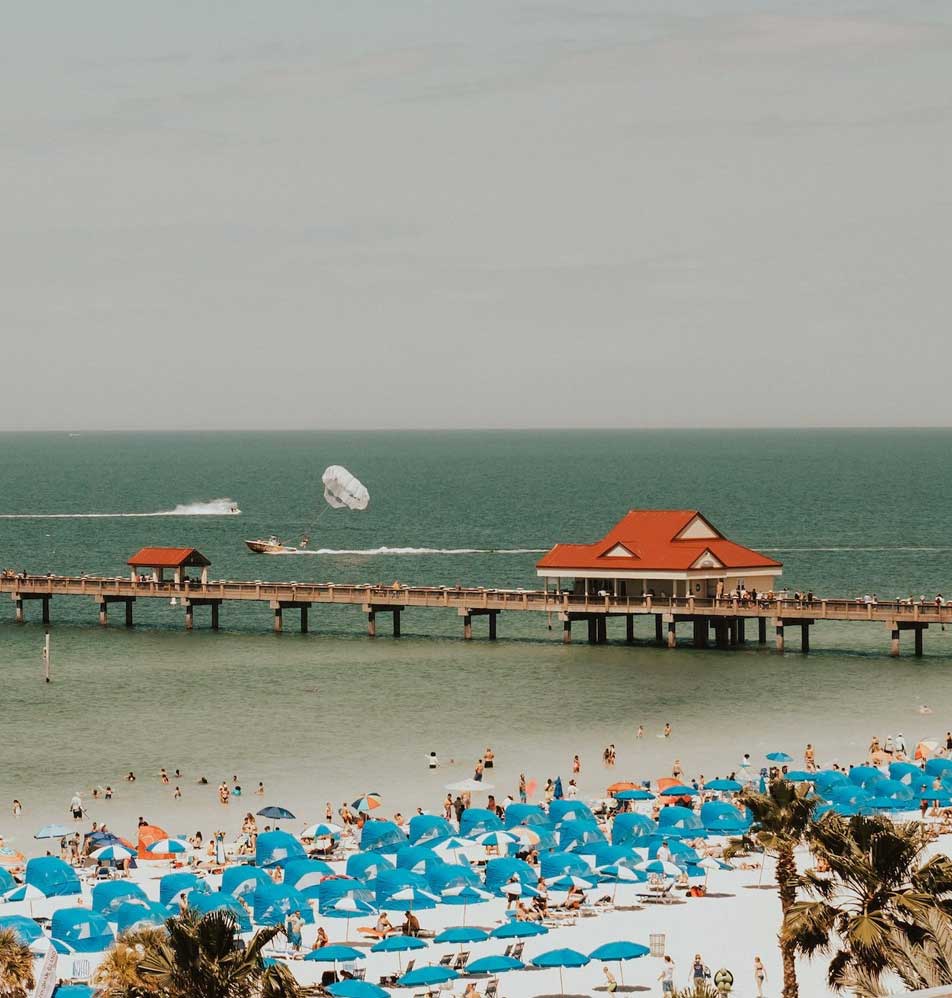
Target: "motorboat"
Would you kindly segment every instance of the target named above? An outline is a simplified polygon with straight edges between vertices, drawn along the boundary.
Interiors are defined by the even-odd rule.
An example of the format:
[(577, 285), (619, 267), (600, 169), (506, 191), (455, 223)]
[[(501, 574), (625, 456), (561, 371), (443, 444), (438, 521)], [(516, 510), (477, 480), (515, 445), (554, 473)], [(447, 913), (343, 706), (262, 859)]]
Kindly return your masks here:
[(298, 547), (291, 546), (283, 544), (276, 535), (271, 535), (267, 540), (261, 539), (245, 540), (246, 547), (254, 553), (274, 555), (299, 553), (305, 551), (309, 542), (309, 538), (305, 536)]

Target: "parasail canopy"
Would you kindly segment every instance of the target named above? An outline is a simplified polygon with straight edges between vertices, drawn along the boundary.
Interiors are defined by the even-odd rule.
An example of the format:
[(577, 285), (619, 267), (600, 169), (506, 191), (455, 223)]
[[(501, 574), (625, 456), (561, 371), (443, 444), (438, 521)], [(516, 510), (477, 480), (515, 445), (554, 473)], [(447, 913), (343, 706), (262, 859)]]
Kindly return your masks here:
[(322, 476), (322, 481), (324, 485), (324, 498), (332, 508), (347, 508), (353, 510), (363, 510), (367, 508), (370, 500), (369, 493), (365, 486), (352, 474), (345, 467), (334, 465), (326, 468)]

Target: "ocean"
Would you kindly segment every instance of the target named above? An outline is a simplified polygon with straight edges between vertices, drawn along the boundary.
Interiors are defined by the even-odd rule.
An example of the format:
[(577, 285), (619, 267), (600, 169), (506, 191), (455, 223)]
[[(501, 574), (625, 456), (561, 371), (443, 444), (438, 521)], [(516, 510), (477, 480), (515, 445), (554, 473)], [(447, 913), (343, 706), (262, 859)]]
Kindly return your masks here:
[[(746, 753), (786, 750), (798, 760), (810, 740), (822, 760), (859, 761), (872, 734), (941, 737), (952, 724), (952, 636), (934, 628), (925, 633), (925, 658), (890, 659), (882, 624), (817, 625), (809, 657), (798, 654), (795, 631), (784, 655), (753, 645), (730, 651), (656, 648), (642, 620), (636, 646), (625, 646), (623, 622), (613, 623), (607, 646), (564, 645), (542, 615), (502, 615), (496, 644), (485, 641), (485, 621), (474, 620), (475, 641), (463, 643), (461, 622), (450, 612), (409, 610), (397, 641), (382, 618), (374, 641), (357, 606), (312, 609), (310, 635), (297, 634), (293, 611), (282, 635), (273, 635), (268, 606), (222, 606), (220, 633), (212, 633), (200, 608), (193, 633), (184, 632), (182, 607), (139, 603), (135, 629), (99, 628), (93, 601), (53, 599), (53, 683), (42, 683), (40, 608), (27, 604), (27, 624), (15, 625), (12, 605), (0, 605), (0, 834), (23, 852), (36, 852), (32, 831), (47, 821), (63, 821), (74, 790), (86, 794), (90, 817), (131, 833), (140, 814), (176, 833), (219, 827), (233, 831), (262, 798), (217, 805), (214, 787), (236, 775), (247, 796), (263, 780), (266, 803), (286, 805), (304, 822), (368, 790), (383, 792), (386, 812), (439, 805), (445, 783), (470, 775), (477, 756), (490, 744), (498, 757), (492, 780), (500, 794), (515, 790), (517, 776), (569, 778), (573, 753), (582, 756), (581, 794), (595, 797), (615, 778), (666, 776), (676, 756), (690, 775), (727, 775)], [(125, 574), (128, 555), (144, 544), (196, 546), (212, 560), (211, 578), (534, 587), (537, 554), (557, 541), (596, 540), (631, 507), (697, 508), (730, 537), (784, 561), (784, 584), (834, 598), (874, 592), (882, 598), (950, 592), (952, 430), (789, 431), (449, 432), (0, 435), (0, 566), (37, 572)], [(320, 475), (328, 464), (344, 464), (369, 487), (372, 504), (361, 514), (326, 508)], [(308, 532), (318, 554), (286, 557), (253, 556), (242, 540), (274, 533), (292, 543)], [(160, 767), (183, 770), (181, 801), (157, 780)], [(600, 752), (611, 741), (618, 751), (616, 770), (605, 771)], [(110, 803), (88, 799), (93, 786), (114, 787)], [(226, 499), (241, 507), (239, 516), (220, 515)], [(442, 765), (431, 774), (425, 756), (433, 749)], [(10, 815), (13, 797), (25, 805), (19, 820)], [(659, 736), (666, 720), (674, 727), (670, 740)]]

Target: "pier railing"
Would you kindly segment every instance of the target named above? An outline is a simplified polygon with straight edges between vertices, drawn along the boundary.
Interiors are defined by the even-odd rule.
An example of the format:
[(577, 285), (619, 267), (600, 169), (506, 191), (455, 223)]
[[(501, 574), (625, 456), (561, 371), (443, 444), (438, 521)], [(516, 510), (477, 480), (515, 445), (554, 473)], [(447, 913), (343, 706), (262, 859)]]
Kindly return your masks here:
[(479, 587), (419, 586), (230, 580), (165, 582), (118, 577), (9, 574), (0, 577), (0, 591), (23, 597), (66, 596), (88, 596), (94, 598), (178, 598), (187, 600), (262, 601), (289, 603), (328, 603), (404, 607), (450, 607), (459, 609), (605, 615), (632, 614), (659, 614), (690, 617), (696, 615), (735, 617), (858, 621), (865, 620), (952, 623), (952, 605), (939, 605), (932, 601), (868, 601), (861, 599), (835, 598), (750, 600), (695, 597), (589, 595), (533, 589), (511, 589)]

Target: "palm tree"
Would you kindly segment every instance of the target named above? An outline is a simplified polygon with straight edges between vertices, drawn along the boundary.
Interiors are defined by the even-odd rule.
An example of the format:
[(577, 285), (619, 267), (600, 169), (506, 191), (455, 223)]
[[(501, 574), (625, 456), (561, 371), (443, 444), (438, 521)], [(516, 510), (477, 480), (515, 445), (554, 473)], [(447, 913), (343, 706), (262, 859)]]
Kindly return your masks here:
[(284, 964), (265, 965), (262, 951), (271, 940), (283, 930), (279, 926), (259, 930), (247, 945), (243, 945), (234, 913), (225, 910), (215, 911), (201, 916), (190, 908), (181, 915), (170, 919), (166, 922), (167, 936), (145, 954), (139, 964), (139, 973), (146, 984), (146, 990), (130, 989), (130, 997), (149, 994), (150, 989), (170, 998), (302, 998), (315, 993), (316, 989), (301, 987)]
[[(796, 901), (798, 881), (795, 858), (795, 848), (802, 842), (811, 823), (817, 801), (806, 788), (783, 780), (775, 780), (769, 784), (765, 793), (750, 791), (739, 796), (741, 803), (750, 809), (753, 816), (752, 837), (766, 853), (772, 855), (776, 861), (775, 876), (778, 888), (782, 913), (785, 917)], [(795, 947), (792, 941), (785, 941), (781, 934), (780, 945), (783, 968), (783, 998), (799, 998), (795, 960)]]
[(12, 929), (0, 930), (0, 997), (5, 998), (26, 998), (34, 986), (33, 955), (28, 947), (20, 943)]
[(120, 936), (114, 949), (109, 952), (97, 969), (93, 982), (104, 991), (108, 998), (124, 998), (128, 995), (155, 993), (155, 981), (144, 978), (139, 968), (140, 962), (155, 951), (165, 939), (165, 929), (147, 928), (125, 933)]
[(946, 977), (936, 983), (952, 983), (952, 861), (946, 855), (923, 859), (926, 840), (919, 823), (895, 824), (885, 816), (841, 818), (830, 813), (810, 827), (809, 838), (812, 851), (830, 872), (809, 871), (799, 881), (811, 899), (794, 903), (785, 913), (781, 943), (807, 955), (835, 950), (827, 976), (833, 989), (849, 988), (861, 994), (878, 994), (882, 976), (889, 971), (914, 981)]

